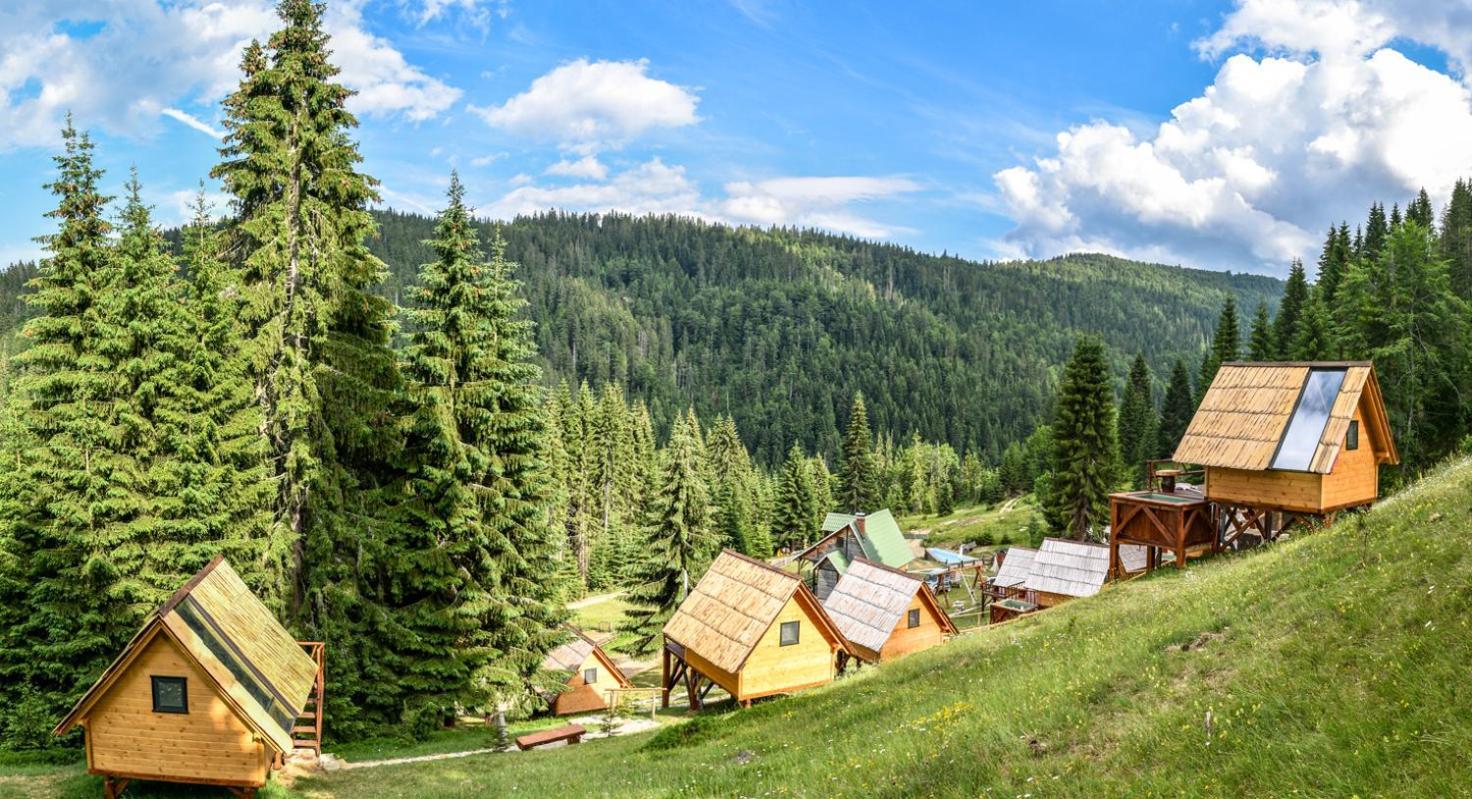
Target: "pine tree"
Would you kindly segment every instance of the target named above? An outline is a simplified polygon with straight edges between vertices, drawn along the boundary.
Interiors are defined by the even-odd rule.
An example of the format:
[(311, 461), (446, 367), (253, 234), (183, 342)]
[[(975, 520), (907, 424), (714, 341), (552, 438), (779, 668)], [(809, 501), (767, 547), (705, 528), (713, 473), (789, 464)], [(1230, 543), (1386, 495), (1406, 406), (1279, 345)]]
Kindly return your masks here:
[(1136, 486), (1143, 486), (1146, 472), (1145, 462), (1154, 457), (1159, 430), (1159, 423), (1152, 396), (1151, 373), (1143, 355), (1137, 355), (1130, 372), (1118, 415), (1118, 442), (1125, 472)]
[(1406, 221), (1414, 222), (1434, 236), (1435, 214), (1428, 194), (1424, 187), (1419, 190), (1417, 197), (1408, 205), (1405, 216)]
[(841, 486), (837, 501), (845, 512), (872, 512), (879, 501), (879, 494), (875, 460), (872, 450), (871, 435), (862, 394), (855, 393), (843, 444), (841, 471)]
[(1309, 302), (1309, 287), (1302, 263), (1295, 259), (1292, 264), (1274, 325), (1274, 336), (1276, 344), (1276, 357), (1285, 359), (1289, 357), (1298, 336), (1298, 328), (1304, 307)]
[(1177, 359), (1173, 367), (1162, 405), (1157, 454), (1162, 457), (1169, 457), (1174, 451), (1190, 422), (1195, 410), (1195, 403), (1187, 367), (1182, 360)]
[(1369, 212), (1359, 256), (1360, 260), (1377, 261), (1388, 237), (1390, 226), (1383, 205), (1379, 203), (1373, 203)]
[(1119, 456), (1112, 385), (1102, 342), (1086, 337), (1079, 340), (1065, 369), (1055, 408), (1053, 474), (1050, 508), (1053, 524), (1079, 540), (1084, 540), (1103, 526), (1108, 514), (1108, 494), (1115, 484)]
[(1464, 300), (1472, 299), (1472, 182), (1458, 178), (1453, 188), (1449, 202), (1443, 211), (1440, 228), (1440, 253), (1449, 263), (1449, 276), (1453, 290)]
[(813, 526), (813, 520), (819, 513), (812, 478), (806, 456), (798, 445), (794, 443), (782, 467), (779, 480), (773, 529), (777, 541), (784, 547), (797, 547), (807, 543), (818, 528)]
[(1333, 335), (1334, 324), (1327, 309), (1315, 292), (1305, 307), (1295, 340), (1288, 354), (1290, 359), (1305, 361), (1323, 360), (1331, 358), (1336, 348)]
[(1331, 226), (1318, 263), (1317, 288), (1328, 301), (1332, 301), (1338, 286), (1349, 268), (1350, 256), (1350, 244), (1347, 222), (1336, 228)]
[(1249, 358), (1253, 361), (1272, 361), (1275, 348), (1271, 319), (1265, 303), (1259, 303), (1255, 313), (1249, 337)]
[(1224, 304), (1215, 329), (1211, 346), (1203, 360), (1199, 378), (1199, 385), (1203, 395), (1214, 379), (1219, 368), (1224, 363), (1237, 360), (1240, 356), (1240, 327), (1234, 298), (1228, 297)]
[(335, 653), (328, 691), (335, 695), (334, 729), (347, 737), (381, 723), (396, 723), (393, 706), (379, 702), (379, 685), (397, 680), (375, 657), (372, 624), (382, 617), (380, 588), (367, 582), (375, 570), (362, 559), (376, 552), (374, 520), (388, 517), (383, 505), (398, 478), (390, 466), (397, 461), (393, 401), (400, 389), (395, 359), (389, 348), (392, 307), (373, 292), (385, 267), (364, 245), (377, 228), (367, 206), (377, 199), (375, 181), (357, 170), (361, 158), (348, 133), (357, 123), (345, 106), (351, 92), (337, 82), (322, 24), (323, 6), (311, 0), (281, 0), (277, 12), (283, 23), (264, 49), (254, 44), (244, 52), (242, 85), (227, 99), (222, 162), (211, 172), (235, 198), (227, 245), (240, 279), (242, 354), (260, 402), (272, 476), (278, 491), (271, 510), (284, 541), (270, 545), (292, 553), (281, 582), (290, 588), (285, 604), (305, 634), (326, 640)]
[(717, 543), (712, 524), (708, 491), (701, 476), (702, 446), (693, 411), (678, 419), (671, 434), (654, 515), (647, 530), (647, 545), (650, 556), (637, 585), (628, 592), (629, 601), (635, 606), (627, 612), (625, 628), (635, 634), (634, 652), (647, 652), (653, 648), (663, 624), (686, 597), (713, 557)]

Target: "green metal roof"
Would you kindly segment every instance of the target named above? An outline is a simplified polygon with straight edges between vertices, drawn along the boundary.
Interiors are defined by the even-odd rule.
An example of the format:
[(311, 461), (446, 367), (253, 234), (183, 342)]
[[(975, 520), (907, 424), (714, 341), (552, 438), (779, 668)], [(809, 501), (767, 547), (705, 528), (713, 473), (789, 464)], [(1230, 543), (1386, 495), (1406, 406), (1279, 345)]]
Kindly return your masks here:
[(827, 560), (831, 561), (837, 573), (841, 576), (847, 572), (850, 562), (847, 556), (839, 549), (835, 548), (824, 556), (823, 560)]
[[(915, 559), (894, 517), (887, 508), (865, 516), (864, 533), (857, 538), (866, 558), (893, 568), (900, 568)], [(857, 517), (850, 514), (830, 513), (824, 518), (823, 529), (825, 533), (831, 533), (854, 522)]]

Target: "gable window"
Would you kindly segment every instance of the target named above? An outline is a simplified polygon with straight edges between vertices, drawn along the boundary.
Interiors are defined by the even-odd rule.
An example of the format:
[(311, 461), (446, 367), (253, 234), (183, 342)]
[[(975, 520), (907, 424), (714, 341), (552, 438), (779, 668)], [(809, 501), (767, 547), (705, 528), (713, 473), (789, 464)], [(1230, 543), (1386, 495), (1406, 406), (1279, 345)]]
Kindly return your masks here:
[(910, 628), (915, 628), (920, 626), (920, 608), (909, 609), (907, 616), (907, 626)]
[(583, 679), (585, 684), (595, 684), (598, 679), (598, 668), (590, 668), (583, 671)]
[(1347, 431), (1346, 438), (1345, 449), (1349, 451), (1357, 450), (1359, 443), (1359, 420), (1351, 420)]
[(787, 621), (780, 624), (780, 646), (785, 646), (794, 645), (799, 643), (799, 633), (800, 621)]
[(167, 713), (188, 714), (187, 685), (186, 677), (159, 676), (151, 676), (153, 711), (157, 713)]

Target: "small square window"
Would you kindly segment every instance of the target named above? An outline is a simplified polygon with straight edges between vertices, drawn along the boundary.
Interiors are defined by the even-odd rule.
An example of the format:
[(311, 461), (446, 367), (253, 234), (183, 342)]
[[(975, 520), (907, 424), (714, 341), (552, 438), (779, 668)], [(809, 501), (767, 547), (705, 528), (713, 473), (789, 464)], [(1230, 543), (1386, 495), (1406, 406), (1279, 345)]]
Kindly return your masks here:
[(920, 609), (917, 608), (908, 610), (907, 625), (910, 628), (915, 628), (920, 626)]
[(784, 646), (799, 644), (799, 630), (800, 622), (796, 621), (790, 621), (786, 622), (782, 622), (780, 628), (780, 645)]
[(187, 682), (185, 677), (151, 676), (153, 708), (153, 712), (162, 713), (188, 714)]
[(597, 668), (591, 668), (584, 670), (583, 674), (584, 684), (595, 684), (598, 679), (598, 672)]
[(1357, 450), (1359, 443), (1359, 420), (1351, 420), (1348, 429), (1346, 436), (1346, 440), (1345, 449), (1349, 451)]

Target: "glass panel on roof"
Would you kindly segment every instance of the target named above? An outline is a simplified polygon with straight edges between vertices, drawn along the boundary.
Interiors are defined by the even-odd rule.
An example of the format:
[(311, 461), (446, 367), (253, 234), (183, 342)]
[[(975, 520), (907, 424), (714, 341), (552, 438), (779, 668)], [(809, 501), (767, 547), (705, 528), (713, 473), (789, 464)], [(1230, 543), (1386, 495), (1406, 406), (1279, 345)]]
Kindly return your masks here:
[(1307, 378), (1296, 406), (1270, 468), (1286, 470), (1306, 471), (1309, 467), (1345, 377), (1345, 369), (1312, 369)]

